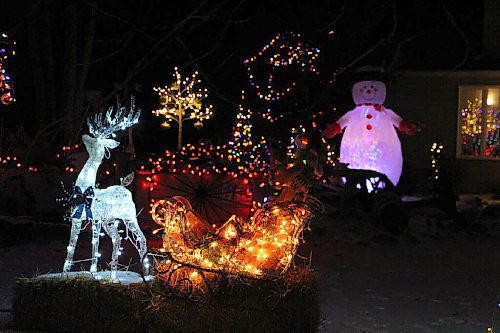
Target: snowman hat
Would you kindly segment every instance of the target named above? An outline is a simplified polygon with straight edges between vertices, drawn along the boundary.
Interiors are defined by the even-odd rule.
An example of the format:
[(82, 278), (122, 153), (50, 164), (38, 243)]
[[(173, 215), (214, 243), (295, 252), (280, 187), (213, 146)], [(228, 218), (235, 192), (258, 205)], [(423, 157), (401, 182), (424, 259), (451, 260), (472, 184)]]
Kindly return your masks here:
[(363, 66), (355, 69), (351, 72), (353, 73), (352, 77), (351, 88), (356, 82), (367, 81), (384, 81), (385, 75), (385, 71), (383, 67), (379, 66)]

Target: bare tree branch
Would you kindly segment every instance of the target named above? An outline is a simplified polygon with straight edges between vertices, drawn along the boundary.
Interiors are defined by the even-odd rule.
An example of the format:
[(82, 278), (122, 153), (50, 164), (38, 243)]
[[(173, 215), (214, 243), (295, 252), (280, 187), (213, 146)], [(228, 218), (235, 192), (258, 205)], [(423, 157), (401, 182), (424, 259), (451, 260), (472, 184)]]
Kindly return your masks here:
[(340, 68), (334, 73), (333, 82), (335, 82), (336, 78), (341, 74), (355, 66), (357, 63), (378, 49), (381, 45), (387, 45), (391, 43), (397, 30), (398, 24), (398, 19), (396, 7), (396, 0), (393, 0), (393, 11), (392, 20), (393, 22), (391, 31), (385, 36), (380, 39), (374, 45), (369, 48), (356, 58), (346, 65)]
[(322, 32), (332, 28), (333, 27), (334, 27), (343, 16), (346, 8), (349, 1), (348, 0), (344, 0), (344, 1), (338, 14), (336, 17), (324, 26), (321, 28), (317, 29), (318, 32)]
[(455, 65), (453, 69), (457, 69), (463, 67), (466, 63), (471, 54), (474, 58), (478, 58), (478, 55), (475, 49), (472, 47), (470, 42), (466, 35), (462, 29), (457, 23), (455, 19), (451, 13), (447, 8), (444, 2), (445, 1), (441, 1), (443, 11), (448, 19), (449, 22), (452, 26), (460, 35), (464, 42), (466, 47), (462, 61)]
[[(116, 85), (115, 89), (111, 92), (102, 100), (102, 104), (106, 104), (119, 91), (136, 75), (162, 55), (168, 47), (167, 41), (171, 39), (176, 33), (200, 11), (207, 2), (208, 1), (204, 0), (197, 5), (194, 9), (181, 20), (175, 24), (174, 24), (172, 29), (162, 37), (158, 39), (154, 45), (150, 48), (128, 73), (124, 79)], [(220, 4), (213, 9), (220, 7)]]
[[(191, 60), (186, 64), (182, 67), (187, 67), (193, 64), (197, 63), (201, 60), (209, 56), (218, 49), (230, 26), (230, 21), (226, 21), (226, 23), (219, 35), (219, 36), (213, 46), (207, 51), (201, 55), (197, 57), (193, 58), (191, 52), (189, 52), (188, 48), (182, 40), (177, 36), (177, 40), (188, 53), (191, 58)], [(229, 17), (233, 17), (237, 12), (245, 1), (246, 0), (241, 0), (234, 8), (231, 13)]]
[(101, 8), (96, 4), (90, 4), (93, 8), (103, 15), (110, 17), (114, 19), (119, 22), (123, 23), (123, 24), (132, 28), (134, 32), (138, 32), (142, 34), (146, 37), (151, 40), (152, 40), (156, 39), (154, 37), (145, 32), (146, 28), (141, 28), (125, 19), (124, 19)]
[(110, 58), (116, 55), (126, 48), (129, 44), (133, 36), (133, 32), (129, 32), (127, 37), (125, 41), (122, 41), (122, 45), (120, 47), (113, 51), (105, 55), (86, 63), (77, 63), (77, 66), (91, 65)]

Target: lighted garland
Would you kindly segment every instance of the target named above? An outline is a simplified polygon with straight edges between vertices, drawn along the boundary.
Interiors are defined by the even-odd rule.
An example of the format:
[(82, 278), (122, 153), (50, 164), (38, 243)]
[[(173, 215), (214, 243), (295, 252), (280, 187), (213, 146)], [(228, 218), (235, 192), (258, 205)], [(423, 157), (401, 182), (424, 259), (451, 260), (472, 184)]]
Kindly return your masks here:
[(15, 102), (14, 89), (14, 85), (12, 80), (8, 74), (5, 67), (5, 62), (11, 55), (14, 56), (16, 52), (13, 50), (9, 51), (7, 47), (14, 46), (17, 42), (12, 42), (8, 40), (8, 36), (5, 34), (1, 34), (0, 37), (0, 101), (2, 104), (7, 106), (12, 104)]
[[(255, 88), (256, 92), (258, 98), (266, 101), (273, 102), (280, 100), (297, 85), (297, 81), (293, 79), (288, 80), (279, 87), (276, 82), (276, 77), (279, 70), (295, 71), (299, 73), (310, 73), (316, 76), (320, 74), (316, 67), (316, 62), (320, 52), (319, 48), (310, 46), (301, 40), (301, 34), (290, 32), (288, 33), (278, 34), (255, 55), (247, 59), (243, 62), (251, 86)], [(276, 117), (271, 114), (272, 110), (268, 107), (262, 117), (272, 122)], [(266, 73), (262, 78), (256, 71), (256, 67), (263, 68)]]
[(30, 171), (33, 172), (37, 172), (38, 168), (32, 165), (28, 166), (23, 165), (18, 157), (14, 155), (12, 156), (8, 155), (6, 156), (0, 156), (0, 169), (12, 169), (16, 168), (20, 169), (25, 168)]
[(223, 174), (232, 177), (237, 177), (242, 175), (252, 178), (266, 172), (268, 166), (266, 162), (260, 161), (247, 167), (243, 167), (236, 163), (237, 158), (233, 156), (234, 146), (226, 144), (216, 146), (208, 144), (201, 143), (198, 145), (187, 144), (177, 151), (173, 151), (167, 150), (164, 156), (158, 157), (149, 157), (147, 163), (143, 163), (140, 167), (140, 172), (153, 173), (163, 172), (175, 174), (189, 174), (202, 176), (208, 174)]

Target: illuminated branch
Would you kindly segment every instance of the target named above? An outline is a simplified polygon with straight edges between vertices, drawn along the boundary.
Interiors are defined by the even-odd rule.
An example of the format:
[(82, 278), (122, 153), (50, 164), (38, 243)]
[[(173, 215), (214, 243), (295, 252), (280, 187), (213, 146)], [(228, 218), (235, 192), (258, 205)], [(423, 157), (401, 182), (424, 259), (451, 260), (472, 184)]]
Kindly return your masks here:
[(176, 66), (174, 75), (174, 81), (170, 86), (160, 87), (155, 87), (154, 89), (160, 97), (160, 103), (163, 107), (152, 112), (156, 115), (165, 117), (165, 122), (161, 125), (169, 129), (172, 121), (178, 122), (178, 148), (182, 148), (182, 123), (186, 120), (196, 120), (194, 125), (197, 129), (203, 126), (202, 121), (211, 118), (213, 114), (212, 109), (212, 105), (203, 103), (203, 100), (207, 98), (207, 89), (202, 89), (198, 84), (202, 81), (197, 78), (198, 72), (194, 72), (191, 77), (187, 77), (183, 79)]

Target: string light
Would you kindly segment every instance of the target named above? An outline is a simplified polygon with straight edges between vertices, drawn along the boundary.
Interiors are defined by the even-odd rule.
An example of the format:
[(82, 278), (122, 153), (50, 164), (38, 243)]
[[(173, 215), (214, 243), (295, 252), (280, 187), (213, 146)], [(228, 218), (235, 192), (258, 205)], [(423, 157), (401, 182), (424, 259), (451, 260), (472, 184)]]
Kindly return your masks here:
[[(109, 109), (104, 116), (100, 113), (93, 118), (87, 118), (89, 131), (92, 136), (84, 135), (82, 139), (90, 156), (77, 177), (73, 193), (68, 201), (72, 204), (69, 217), (72, 222), (70, 239), (62, 272), (68, 272), (74, 263), (73, 257), (79, 234), (81, 230), (82, 221), (86, 220), (92, 222), (92, 245), (91, 272), (97, 272), (97, 263), (100, 256), (99, 250), (99, 238), (102, 228), (111, 237), (113, 245), (112, 259), (110, 264), (111, 270), (111, 278), (116, 281), (118, 262), (118, 256), (122, 249), (120, 245), (122, 239), (130, 240), (138, 252), (141, 262), (147, 252), (146, 239), (139, 226), (137, 219), (137, 215), (131, 192), (124, 187), (131, 185), (134, 177), (133, 173), (122, 179), (120, 186), (112, 186), (102, 189), (96, 188), (96, 181), (97, 171), (104, 157), (109, 158), (109, 150), (117, 147), (120, 143), (110, 138), (117, 131), (125, 129), (138, 122), (140, 111), (135, 111), (134, 99), (132, 98), (130, 109), (118, 106), (116, 113), (112, 116), (113, 108)], [(122, 222), (126, 229), (123, 238), (118, 229), (118, 221)]]
[[(220, 272), (258, 277), (283, 273), (288, 269), (302, 240), (302, 232), (313, 216), (307, 205), (299, 202), (288, 202), (269, 205), (255, 212), (252, 218), (245, 221), (234, 216), (218, 229), (214, 229), (196, 214), (187, 200), (181, 197), (174, 197), (173, 199), (157, 201), (153, 209), (153, 219), (159, 224), (164, 225), (163, 247), (159, 249), (159, 253), (169, 253), (174, 260), (179, 263), (211, 272)], [(173, 271), (177, 270), (181, 264), (173, 266), (171, 260), (158, 262), (159, 271), (164, 272), (161, 277), (166, 278)]]
[(17, 42), (10, 42), (7, 35), (3, 33), (0, 36), (0, 102), (4, 105), (8, 106), (15, 102), (14, 89), (14, 85), (12, 80), (6, 71), (5, 66), (5, 62), (9, 57), (9, 55), (15, 56), (15, 51), (13, 50), (9, 52), (6, 47), (15, 46)]
[(184, 281), (191, 288), (198, 288), (206, 282), (207, 274), (221, 273), (238, 276), (247, 276), (255, 278), (272, 277), (284, 273), (290, 267), (299, 245), (302, 241), (302, 233), (315, 214), (306, 202), (315, 201), (307, 193), (315, 178), (321, 160), (315, 146), (311, 146), (313, 140), (309, 141), (308, 136), (302, 134), (297, 136), (297, 153), (293, 154), (293, 167), (280, 168), (283, 181), (282, 185), (287, 191), (286, 196), (284, 191), (277, 197), (263, 199), (266, 203), (250, 217), (246, 219), (233, 215), (220, 227), (213, 226), (194, 211), (189, 201), (185, 197), (176, 196), (172, 198), (159, 200), (152, 206), (152, 216), (155, 222), (163, 227), (163, 243), (161, 248), (154, 250), (155, 269), (160, 279), (166, 280), (168, 285), (176, 284), (172, 279), (178, 282)]
[(37, 172), (38, 168), (34, 166), (30, 166), (26, 167), (23, 165), (18, 157), (14, 155), (12, 156), (9, 155), (5, 156), (0, 156), (0, 169), (20, 168), (18, 169), (24, 168), (32, 172)]
[(482, 126), (482, 112), (481, 103), (477, 97), (473, 100), (467, 100), (466, 102), (467, 106), (461, 110), (461, 126), (462, 148), (462, 154), (464, 155), (479, 156), (480, 154)]
[(443, 146), (439, 141), (433, 143), (430, 150), (431, 152), (431, 167), (433, 171), (433, 179), (438, 180), (441, 173), (440, 174), (441, 168), (441, 159), (443, 147)]
[[(317, 59), (320, 53), (320, 49), (316, 47), (312, 47), (305, 43), (301, 39), (301, 34), (290, 32), (288, 33), (278, 34), (255, 55), (243, 61), (250, 84), (256, 91), (257, 97), (265, 101), (273, 102), (278, 101), (297, 86), (298, 81), (290, 78), (289, 76), (284, 79), (280, 78), (279, 71), (284, 70), (297, 73), (309, 73), (317, 76), (319, 73), (316, 67)], [(271, 107), (266, 107), (262, 117), (272, 122), (276, 120), (276, 115), (273, 115)], [(260, 77), (256, 70), (265, 67), (266, 76)]]
[(182, 148), (182, 123), (187, 120), (195, 120), (194, 126), (198, 129), (203, 126), (203, 121), (211, 118), (213, 114), (212, 109), (212, 105), (207, 105), (202, 101), (208, 97), (207, 89), (203, 89), (198, 85), (202, 82), (197, 77), (199, 72), (195, 72), (189, 77), (183, 78), (175, 66), (173, 75), (174, 79), (173, 83), (169, 86), (152, 88), (157, 92), (160, 97), (160, 103), (163, 107), (152, 112), (157, 116), (162, 116), (165, 120), (161, 127), (170, 128), (170, 123), (174, 121), (178, 123), (178, 148)]

